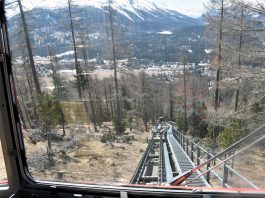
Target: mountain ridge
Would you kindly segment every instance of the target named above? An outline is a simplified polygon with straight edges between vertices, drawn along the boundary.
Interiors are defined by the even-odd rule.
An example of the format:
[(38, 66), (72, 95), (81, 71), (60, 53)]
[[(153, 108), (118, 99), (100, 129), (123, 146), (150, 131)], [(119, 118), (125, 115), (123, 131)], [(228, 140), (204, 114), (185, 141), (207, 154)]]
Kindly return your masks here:
[[(97, 8), (103, 9), (110, 4), (113, 8), (118, 9), (123, 9), (134, 12), (137, 12), (137, 10), (143, 10), (150, 11), (159, 9), (161, 10), (174, 11), (180, 13), (181, 15), (185, 15), (187, 16), (189, 15), (184, 12), (180, 11), (180, 9), (175, 6), (171, 4), (170, 5), (162, 4), (158, 2), (154, 2), (149, 0), (110, 0), (112, 1), (106, 0), (78, 0), (78, 2), (73, 2), (72, 5), (81, 6), (89, 6)], [(24, 6), (30, 9), (26, 11), (29, 11), (34, 8), (40, 8), (53, 9), (64, 8), (68, 7), (67, 1), (63, 2), (59, 0), (57, 1), (52, 1), (52, 2), (48, 0), (44, 1), (39, 1), (41, 2), (33, 1), (34, 2), (29, 1), (23, 2)], [(20, 12), (18, 11), (20, 10), (16, 9), (11, 11), (9, 10), (8, 14), (11, 17)], [(198, 17), (194, 17), (188, 16), (192, 18), (196, 18)]]
[[(147, 9), (137, 10), (137, 13), (123, 9), (118, 10), (111, 7), (113, 18), (114, 32), (117, 45), (124, 49), (130, 46), (129, 53), (123, 50), (119, 58), (131, 57), (152, 59), (153, 53), (157, 53), (155, 59), (159, 60), (166, 59), (164, 53), (169, 60), (173, 60), (176, 55), (184, 45), (190, 45), (199, 46), (198, 42), (203, 41), (202, 36), (202, 21), (181, 14), (175, 11), (164, 10), (157, 8), (150, 11)], [(34, 50), (34, 55), (39, 56), (47, 56), (47, 45), (52, 46), (57, 55), (72, 50), (71, 35), (69, 27), (70, 21), (69, 15), (67, 7), (55, 8), (57, 9), (38, 8), (34, 8), (26, 17), (29, 27), (34, 23), (34, 28), (30, 28), (30, 32), (32, 43)], [(108, 59), (108, 41), (110, 33), (109, 30), (109, 7), (98, 8), (94, 6), (73, 6), (74, 25), (77, 43), (78, 47), (84, 42), (89, 47), (86, 49), (88, 58), (94, 58), (100, 55), (104, 59)], [(10, 19), (9, 27), (11, 34), (16, 34), (16, 30), (19, 26), (20, 16), (16, 15)], [(22, 55), (15, 52), (14, 57), (16, 58)], [(11, 45), (17, 45), (18, 41), (16, 41)], [(86, 35), (86, 37), (80, 36), (81, 34)], [(158, 54), (161, 49), (165, 50)], [(82, 53), (80, 48), (78, 53)], [(194, 48), (191, 46), (188, 48)]]

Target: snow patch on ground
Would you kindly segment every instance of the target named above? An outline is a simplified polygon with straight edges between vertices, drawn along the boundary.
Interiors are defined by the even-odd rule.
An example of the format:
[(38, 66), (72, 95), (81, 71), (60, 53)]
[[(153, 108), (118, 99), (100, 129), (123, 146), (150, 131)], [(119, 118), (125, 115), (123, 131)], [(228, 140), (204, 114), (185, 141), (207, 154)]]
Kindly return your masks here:
[(208, 53), (212, 53), (213, 49), (205, 49), (205, 51), (204, 49), (205, 53), (210, 54)]
[(56, 55), (56, 57), (61, 57), (71, 55), (75, 54), (74, 53), (74, 51), (69, 51)]
[(90, 38), (97, 39), (99, 38), (101, 34), (98, 32), (94, 33), (88, 35)]
[[(50, 60), (49, 57), (36, 56), (32, 57), (34, 58), (34, 62), (37, 64), (41, 64), (45, 65), (46, 64), (50, 64)], [(14, 62), (14, 64), (23, 64), (24, 62), (24, 60), (20, 57), (18, 57)]]
[(44, 64), (42, 65), (49, 64), (50, 64), (50, 60), (49, 57), (35, 56), (34, 55), (34, 59), (35, 63), (40, 64)]
[(116, 11), (128, 18), (130, 20), (134, 22), (134, 20), (124, 11), (120, 9), (116, 9)]
[(61, 74), (69, 74), (76, 75), (76, 70), (59, 70), (58, 73)]
[(158, 34), (167, 35), (172, 35), (174, 33), (171, 31), (161, 31), (163, 32), (158, 32)]

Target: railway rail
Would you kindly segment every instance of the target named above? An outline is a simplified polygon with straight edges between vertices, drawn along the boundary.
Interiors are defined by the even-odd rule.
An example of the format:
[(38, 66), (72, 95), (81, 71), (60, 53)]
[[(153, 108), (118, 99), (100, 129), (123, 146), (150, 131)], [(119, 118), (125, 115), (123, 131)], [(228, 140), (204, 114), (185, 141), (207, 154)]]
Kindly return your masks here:
[(162, 171), (166, 170), (162, 167), (164, 166), (163, 159), (163, 155), (161, 152), (161, 142), (163, 137), (163, 133), (167, 130), (168, 126), (162, 124), (158, 124), (154, 126), (153, 126), (151, 130), (152, 136), (146, 149), (130, 182), (130, 183), (135, 184), (146, 184), (150, 183), (155, 184), (159, 184), (164, 181), (163, 180), (165, 173)]
[[(180, 174), (189, 169), (194, 167), (194, 165), (185, 153), (178, 144), (175, 138), (172, 133), (172, 125), (167, 123), (162, 123), (162, 122), (154, 126), (153, 126), (151, 130), (152, 136), (139, 164), (130, 182), (132, 184), (157, 184), (159, 185), (168, 183), (176, 176)], [(191, 185), (207, 186), (209, 185), (203, 177), (196, 179), (199, 180), (195, 182)], [(182, 160), (181, 162), (176, 158), (181, 158)]]

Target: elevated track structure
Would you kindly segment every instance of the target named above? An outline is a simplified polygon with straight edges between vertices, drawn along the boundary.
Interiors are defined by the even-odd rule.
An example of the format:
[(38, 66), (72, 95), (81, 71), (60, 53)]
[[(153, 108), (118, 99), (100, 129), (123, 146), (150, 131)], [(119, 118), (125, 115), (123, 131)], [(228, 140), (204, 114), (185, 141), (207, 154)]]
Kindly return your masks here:
[(143, 185), (147, 184), (160, 185), (174, 185), (176, 180), (184, 174), (185, 182), (180, 182), (179, 185), (183, 185), (195, 187), (217, 187), (232, 188), (235, 180), (240, 180), (241, 184), (243, 183), (246, 188), (260, 189), (255, 184), (227, 164), (225, 160), (215, 156), (175, 129), (172, 122), (160, 122), (152, 127), (151, 130), (152, 136), (139, 164), (130, 182), (132, 184), (136, 184)]

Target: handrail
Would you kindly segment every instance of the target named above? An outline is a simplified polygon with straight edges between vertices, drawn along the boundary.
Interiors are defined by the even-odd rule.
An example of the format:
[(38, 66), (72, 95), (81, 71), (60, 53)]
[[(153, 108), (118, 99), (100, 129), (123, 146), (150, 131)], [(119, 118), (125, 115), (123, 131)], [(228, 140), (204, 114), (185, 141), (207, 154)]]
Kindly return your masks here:
[[(195, 162), (199, 160), (203, 160), (203, 158), (199, 157), (201, 156), (205, 154), (209, 157), (211, 158), (215, 156), (188, 138), (183, 134), (178, 131), (174, 131), (177, 133), (172, 133), (177, 136), (176, 139), (183, 148), (187, 154), (191, 156), (192, 155), (197, 157), (193, 157), (193, 161)], [(256, 185), (251, 182), (237, 171), (230, 167), (229, 165), (225, 164), (224, 165), (223, 169), (227, 169), (227, 171), (224, 170), (223, 172), (223, 176), (222, 176), (215, 171), (211, 169), (210, 168), (210, 163), (209, 165), (205, 172), (208, 174), (213, 173), (218, 180), (223, 183), (223, 187), (230, 187), (227, 182), (228, 181), (224, 181), (227, 180), (228, 170), (232, 173), (234, 174), (242, 180), (252, 187), (256, 189), (259, 189)], [(253, 134), (265, 125), (263, 125), (257, 129), (253, 132), (250, 134)], [(216, 159), (220, 164), (222, 161), (221, 159), (217, 157)], [(199, 165), (204, 163), (207, 162), (207, 158), (203, 163), (195, 164)], [(198, 155), (197, 150), (199, 150), (199, 156)], [(250, 135), (246, 136), (249, 137), (249, 136)], [(246, 138), (247, 137), (243, 138), (246, 139)], [(193, 146), (190, 145), (194, 144), (193, 145)], [(193, 147), (193, 151), (192, 149)]]
[[(252, 146), (265, 138), (265, 135), (264, 135), (255, 141), (251, 143), (237, 152), (227, 158), (210, 168), (205, 171), (199, 175), (194, 178), (190, 181), (187, 183), (190, 183), (197, 178), (205, 174), (206, 173), (210, 172), (211, 170), (219, 166), (225, 162), (229, 160), (239, 154)], [(260, 188), (255, 187), (258, 189)]]
[(8, 185), (8, 180), (2, 180), (4, 181), (0, 181), (0, 185)]
[(233, 169), (229, 166), (225, 165), (227, 168), (239, 177), (253, 187), (253, 188), (258, 189), (259, 189), (257, 186), (247, 180), (247, 178), (242, 175), (237, 171)]

